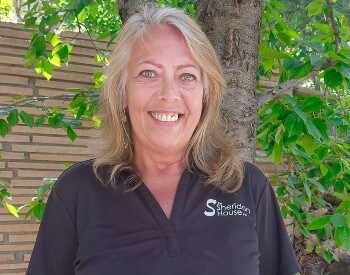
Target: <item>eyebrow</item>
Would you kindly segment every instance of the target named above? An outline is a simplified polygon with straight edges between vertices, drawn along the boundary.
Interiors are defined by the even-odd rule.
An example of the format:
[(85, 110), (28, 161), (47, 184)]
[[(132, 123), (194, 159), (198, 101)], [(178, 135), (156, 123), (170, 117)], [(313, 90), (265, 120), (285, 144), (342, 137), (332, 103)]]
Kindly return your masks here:
[[(138, 66), (142, 64), (149, 64), (155, 66), (159, 68), (160, 68), (164, 67), (160, 64), (150, 60), (144, 60), (146, 61), (142, 61), (136, 65)], [(198, 67), (192, 64), (181, 64), (183, 65), (179, 65), (175, 68), (180, 69), (186, 68), (190, 67), (200, 70)]]

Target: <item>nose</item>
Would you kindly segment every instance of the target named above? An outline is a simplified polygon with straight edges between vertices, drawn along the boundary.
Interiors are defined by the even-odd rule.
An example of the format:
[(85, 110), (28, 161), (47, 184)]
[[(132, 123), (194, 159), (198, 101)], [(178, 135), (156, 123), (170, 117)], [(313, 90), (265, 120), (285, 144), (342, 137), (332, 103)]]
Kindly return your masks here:
[(158, 95), (158, 98), (162, 100), (171, 101), (179, 100), (180, 98), (180, 94), (178, 88), (176, 84), (176, 80), (172, 78), (166, 78), (168, 79), (164, 79), (163, 83)]

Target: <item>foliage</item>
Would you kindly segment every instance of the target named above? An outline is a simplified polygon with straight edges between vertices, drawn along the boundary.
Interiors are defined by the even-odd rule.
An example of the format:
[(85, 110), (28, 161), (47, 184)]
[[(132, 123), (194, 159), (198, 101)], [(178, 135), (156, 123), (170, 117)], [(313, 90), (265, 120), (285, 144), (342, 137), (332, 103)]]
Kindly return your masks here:
[[(276, 164), (285, 163), (288, 167), (287, 172), (277, 174), (270, 180), (278, 185), (277, 193), (283, 217), (291, 217), (306, 238), (315, 233), (320, 241), (307, 248), (323, 254), (324, 258), (329, 262), (336, 257), (332, 249), (322, 244), (322, 240), (331, 238), (340, 248), (350, 249), (350, 157), (349, 149), (350, 99), (350, 33), (348, 17), (343, 14), (347, 11), (346, 0), (333, 1), (327, 0), (300, 1), (297, 13), (291, 1), (264, 0), (260, 52), (261, 61), (259, 67), (258, 80), (277, 77), (281, 85), (287, 81), (294, 80), (298, 81), (311, 90), (320, 90), (324, 96), (293, 96), (284, 95), (268, 103), (259, 110), (260, 121), (257, 138), (258, 144)], [(28, 10), (24, 15), (25, 27), (33, 29), (29, 49), (25, 56), (26, 64), (48, 79), (55, 78), (55, 68), (69, 63), (71, 53), (74, 49), (73, 39), (64, 38), (61, 34), (62, 29), (82, 32), (90, 36), (92, 41), (107, 40), (106, 50), (96, 50), (95, 61), (108, 64), (108, 48), (117, 35), (121, 25), (117, 7), (114, 0), (57, 0), (49, 1), (28, 0), (23, 4)], [(80, 125), (82, 119), (93, 120), (96, 127), (101, 123), (95, 116), (99, 93), (104, 77), (102, 72), (94, 72), (93, 79), (96, 85), (87, 89), (67, 89), (61, 98), (71, 101), (67, 111), (57, 107), (43, 107), (37, 103), (49, 98), (14, 98), (13, 103), (5, 108), (0, 109), (0, 136), (6, 136), (9, 129), (21, 122), (30, 127), (46, 124), (53, 128), (64, 128), (71, 141), (77, 138), (74, 128)], [(29, 208), (25, 216), (33, 215), (40, 220), (44, 206), (44, 195), (53, 187), (51, 183), (40, 188), (31, 202), (19, 208), (4, 205), (15, 215), (21, 210)], [(183, 7), (190, 15), (195, 16), (195, 0), (158, 0), (162, 4)], [(24, 106), (43, 109), (47, 115), (31, 115), (20, 109)], [(1, 202), (11, 199), (7, 185), (1, 185)], [(265, 92), (258, 85), (258, 91)]]
[(10, 0), (0, 0), (0, 18), (3, 19), (7, 19), (12, 8), (12, 1)]
[[(309, 3), (306, 10), (311, 22), (317, 17), (317, 24), (301, 26), (312, 31), (304, 36), (290, 28), (281, 15), (287, 8), (279, 1), (265, 1), (262, 34), (262, 42), (260, 47), (261, 63), (259, 69), (259, 77), (276, 77), (276, 71), (280, 75), (279, 83), (292, 79), (301, 79), (306, 87), (320, 89), (324, 96), (293, 96), (285, 95), (270, 102), (259, 110), (260, 123), (258, 129), (257, 140), (262, 149), (271, 157), (275, 164), (285, 164), (287, 172), (277, 173), (271, 180), (278, 185), (277, 192), (283, 216), (292, 217), (306, 239), (314, 232), (320, 241), (308, 247), (310, 252), (314, 250), (319, 253), (323, 253), (325, 260), (329, 262), (338, 258), (331, 248), (323, 244), (323, 240), (332, 239), (338, 247), (350, 250), (350, 149), (349, 131), (350, 119), (350, 44), (350, 30), (347, 17), (324, 0), (314, 0)], [(312, 79), (318, 79), (319, 85), (312, 83)]]

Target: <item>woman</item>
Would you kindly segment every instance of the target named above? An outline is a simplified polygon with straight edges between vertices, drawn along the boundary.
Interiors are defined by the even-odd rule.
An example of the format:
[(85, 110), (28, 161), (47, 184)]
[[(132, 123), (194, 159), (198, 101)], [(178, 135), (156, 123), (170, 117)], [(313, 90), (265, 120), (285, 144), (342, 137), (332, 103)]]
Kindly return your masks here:
[(191, 18), (178, 9), (146, 6), (142, 12), (131, 17), (121, 31), (106, 74), (107, 78), (102, 95), (100, 114), (102, 122), (99, 152), (95, 160), (76, 164), (61, 175), (50, 194), (27, 274), (191, 274), (293, 274), (299, 270), (292, 247), (288, 238), (273, 190), (262, 173), (252, 164), (243, 164), (237, 159), (231, 144), (225, 135), (220, 115), (220, 106), (225, 85), (220, 66), (213, 49), (205, 35)]

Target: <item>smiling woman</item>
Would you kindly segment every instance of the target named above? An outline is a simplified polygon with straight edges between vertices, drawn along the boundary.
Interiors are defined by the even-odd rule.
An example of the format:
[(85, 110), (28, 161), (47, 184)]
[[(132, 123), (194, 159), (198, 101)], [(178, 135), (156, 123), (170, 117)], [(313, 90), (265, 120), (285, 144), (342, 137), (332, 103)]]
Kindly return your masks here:
[(149, 5), (129, 19), (121, 31), (106, 74), (107, 78), (102, 92), (100, 115), (103, 123), (101, 128), (96, 159), (76, 164), (61, 175), (50, 194), (28, 270), (27, 274), (85, 274), (163, 274), (184, 275), (201, 274), (288, 275), (298, 271), (298, 265), (290, 242), (288, 238), (273, 190), (266, 178), (254, 165), (242, 162), (237, 158), (233, 145), (226, 135), (220, 108), (225, 85), (220, 66), (212, 46), (197, 24), (180, 10)]

